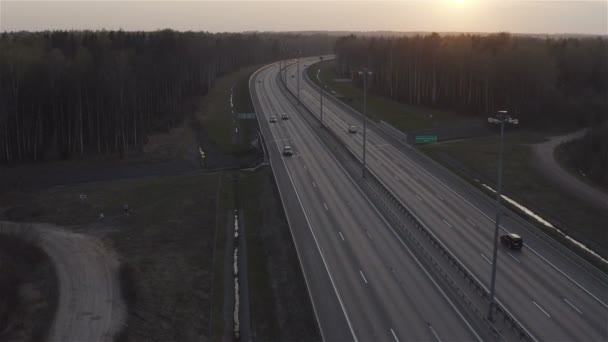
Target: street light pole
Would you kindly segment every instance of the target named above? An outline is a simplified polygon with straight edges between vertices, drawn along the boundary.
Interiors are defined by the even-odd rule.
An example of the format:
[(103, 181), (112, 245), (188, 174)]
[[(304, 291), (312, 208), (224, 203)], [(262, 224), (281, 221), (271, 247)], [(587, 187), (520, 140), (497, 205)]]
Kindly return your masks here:
[(298, 50), (297, 63), (297, 93), (298, 105), (300, 105), (300, 67), (299, 56), (300, 52)]
[(366, 113), (366, 104), (367, 82), (367, 78), (373, 73), (364, 68), (363, 71), (359, 71), (358, 74), (363, 76), (364, 88), (364, 93), (363, 116), (363, 141), (362, 164), (362, 177), (366, 177), (366, 124), (367, 120)]
[(491, 278), (490, 297), (488, 318), (491, 322), (493, 319), (493, 308), (495, 304), (495, 286), (497, 263), (497, 259), (498, 237), (500, 224), (502, 191), (503, 166), (504, 152), (504, 129), (505, 123), (518, 124), (518, 120), (510, 118), (506, 109), (498, 112), (497, 118), (488, 118), (488, 122), (498, 124), (500, 124), (500, 137), (498, 171), (498, 180), (496, 196), (496, 212), (493, 253), (492, 268)]
[(324, 87), (322, 83), (320, 82), (319, 81), (320, 97), (320, 117), (321, 129), (323, 126), (323, 87)]

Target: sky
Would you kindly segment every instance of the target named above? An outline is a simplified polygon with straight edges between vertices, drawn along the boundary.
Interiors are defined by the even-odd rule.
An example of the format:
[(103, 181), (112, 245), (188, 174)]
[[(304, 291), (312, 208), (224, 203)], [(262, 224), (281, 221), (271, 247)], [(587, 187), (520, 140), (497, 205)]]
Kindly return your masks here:
[(151, 1), (134, 0), (126, 1), (90, 0), (54, 1), (0, 0), (0, 31), (81, 30), (154, 30), (168, 28), (181, 31), (235, 32), (246, 31), (395, 31), (478, 32), (545, 33), (552, 34), (570, 33), (583, 34), (608, 34), (608, 0), (572, 1), (462, 0), (344, 1)]

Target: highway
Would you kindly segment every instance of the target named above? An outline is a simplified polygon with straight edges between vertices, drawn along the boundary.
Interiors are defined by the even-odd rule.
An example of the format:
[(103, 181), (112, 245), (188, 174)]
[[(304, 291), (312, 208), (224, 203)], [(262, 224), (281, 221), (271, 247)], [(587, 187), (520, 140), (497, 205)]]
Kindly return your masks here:
[[(545, 341), (608, 341), (608, 287), (604, 279), (580, 266), (580, 261), (533, 234), (531, 226), (513, 215), (506, 215), (501, 222), (501, 233), (514, 232), (524, 237), (525, 248), (520, 251), (511, 251), (499, 245), (496, 294), (498, 300), (515, 317), (535, 339)], [(367, 167), (406, 205), (418, 216), (427, 228), (431, 230), (486, 288), (490, 288), (490, 281), (495, 209), (494, 204), (469, 185), (465, 184), (424, 158), (407, 146), (397, 144), (376, 129), (367, 130)], [(362, 127), (360, 115), (346, 108), (335, 99), (324, 96), (323, 120), (326, 126), (337, 134), (350, 150), (360, 156), (362, 149)], [(300, 59), (300, 97), (303, 104), (315, 115), (319, 115), (319, 92), (317, 87), (306, 79), (304, 64), (309, 66), (320, 58)], [(297, 87), (296, 66), (290, 66), (287, 71), (288, 85), (295, 95)], [(303, 136), (295, 142), (297, 146), (308, 144), (311, 137)], [(355, 134), (347, 132), (348, 125), (357, 125), (360, 131)], [(309, 145), (306, 153), (324, 148)], [(387, 236), (386, 243), (390, 243), (391, 237)]]
[[(477, 322), (455, 304), (392, 229), (341, 166), (287, 98), (278, 82), (278, 63), (258, 70), (250, 79), (250, 88), (271, 164), (288, 219), (322, 335), (325, 341), (347, 340), (370, 341), (472, 341), (486, 339)], [(284, 145), (293, 146), (294, 155), (290, 157), (282, 156)], [(269, 123), (270, 115), (276, 116), (279, 122)], [(290, 120), (281, 120), (281, 113), (286, 113)]]

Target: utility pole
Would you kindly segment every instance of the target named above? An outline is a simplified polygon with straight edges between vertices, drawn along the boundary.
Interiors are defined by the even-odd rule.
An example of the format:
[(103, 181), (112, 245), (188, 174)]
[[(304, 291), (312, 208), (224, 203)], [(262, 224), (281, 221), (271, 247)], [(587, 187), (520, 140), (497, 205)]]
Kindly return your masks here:
[(363, 100), (364, 98), (363, 111), (363, 141), (362, 164), (362, 175), (365, 179), (366, 173), (366, 124), (367, 120), (366, 111), (366, 101), (367, 85), (367, 81), (368, 77), (372, 75), (372, 72), (365, 68), (357, 73), (363, 77), (364, 89), (364, 95)]
[(299, 58), (300, 52), (298, 49), (297, 62), (297, 93), (298, 105), (300, 105), (300, 65)]
[[(321, 84), (320, 80), (319, 78), (319, 82), (320, 100), (320, 117), (321, 129), (323, 126), (323, 87), (324, 87), (322, 83)], [(318, 77), (320, 70), (320, 68), (317, 73), (317, 77)]]
[(518, 120), (511, 118), (506, 110), (498, 111), (496, 118), (488, 118), (488, 123), (500, 124), (500, 143), (499, 152), (498, 175), (498, 180), (496, 196), (496, 212), (493, 253), (490, 295), (490, 300), (488, 316), (488, 320), (493, 321), (493, 307), (495, 304), (495, 286), (497, 263), (497, 259), (498, 237), (500, 224), (501, 210), (502, 187), (503, 167), (504, 143), (504, 129), (505, 123), (518, 124)]
[[(316, 76), (319, 82), (320, 87), (320, 116), (321, 128), (323, 128), (323, 90), (324, 86), (319, 76), (320, 74), (321, 69), (319, 68), (317, 72)], [(323, 58), (324, 57), (320, 56), (320, 60), (323, 60)]]

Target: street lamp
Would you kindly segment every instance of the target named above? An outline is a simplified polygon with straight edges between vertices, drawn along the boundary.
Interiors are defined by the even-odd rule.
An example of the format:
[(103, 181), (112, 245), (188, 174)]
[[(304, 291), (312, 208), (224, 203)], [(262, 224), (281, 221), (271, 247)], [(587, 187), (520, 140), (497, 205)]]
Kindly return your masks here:
[(367, 119), (366, 114), (366, 103), (367, 81), (368, 77), (372, 75), (372, 72), (365, 68), (357, 73), (361, 76), (363, 76), (364, 89), (364, 93), (363, 116), (363, 137), (362, 170), (362, 176), (365, 177), (366, 175), (366, 123)]
[(495, 290), (495, 286), (497, 258), (498, 238), (500, 222), (502, 189), (503, 165), (504, 143), (504, 129), (505, 123), (517, 125), (519, 120), (511, 118), (506, 110), (500, 110), (494, 118), (488, 118), (488, 123), (499, 124), (500, 126), (500, 142), (499, 153), (498, 176), (498, 186), (496, 194), (496, 216), (495, 223), (494, 242), (493, 257), (491, 278), (490, 299), (488, 318), (491, 322), (493, 319), (492, 315), (493, 311)]
[(323, 85), (318, 76), (320, 72), (320, 69), (318, 69), (317, 74), (317, 78), (319, 79), (319, 83), (320, 101), (320, 117), (321, 129), (323, 126), (323, 90), (325, 86)]
[[(325, 87), (322, 82), (319, 76), (321, 71), (321, 68), (318, 68), (316, 75), (318, 81), (319, 81), (320, 101), (320, 120), (321, 126), (319, 127), (323, 128), (323, 90)], [(320, 56), (320, 60), (322, 61), (323, 60), (323, 56)]]
[(299, 56), (301, 52), (299, 49), (297, 52), (297, 93), (298, 105), (300, 105), (300, 67)]

